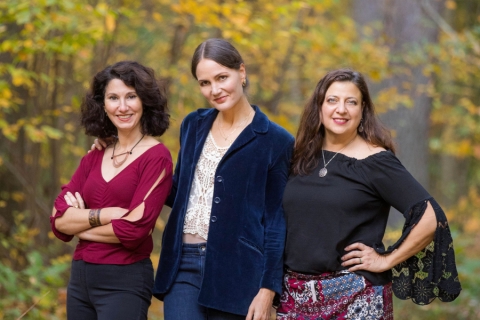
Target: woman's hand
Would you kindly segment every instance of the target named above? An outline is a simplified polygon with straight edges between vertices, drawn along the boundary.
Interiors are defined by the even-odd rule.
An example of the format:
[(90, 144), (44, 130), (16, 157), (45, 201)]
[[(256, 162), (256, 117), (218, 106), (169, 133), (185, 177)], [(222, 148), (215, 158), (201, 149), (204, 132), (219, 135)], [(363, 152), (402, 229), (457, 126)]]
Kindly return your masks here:
[[(104, 225), (109, 223), (113, 220), (122, 218), (129, 210), (119, 207), (109, 207), (107, 208), (101, 208), (100, 219), (101, 224)], [(64, 197), (67, 204), (78, 209), (85, 209), (85, 204), (83, 199), (77, 191), (74, 196), (71, 192), (67, 192)]]
[(389, 254), (385, 255), (380, 255), (374, 251), (374, 249), (361, 243), (355, 243), (346, 247), (345, 251), (351, 251), (342, 257), (342, 266), (350, 267), (348, 271), (365, 270), (375, 272), (382, 272), (390, 269), (414, 255), (424, 248), (434, 239), (435, 231), (437, 227), (437, 219), (433, 208), (429, 201), (425, 212), (420, 220), (411, 231), (400, 246), (395, 250)]
[(353, 272), (359, 270), (364, 270), (377, 273), (383, 272), (392, 268), (388, 260), (388, 255), (381, 255), (376, 252), (373, 248), (366, 245), (362, 243), (355, 243), (350, 245), (345, 248), (345, 251), (350, 251), (342, 257), (342, 266), (349, 267), (347, 271)]
[(93, 143), (90, 150), (87, 152), (90, 152), (96, 149), (100, 151), (104, 149), (113, 142), (113, 140), (112, 138), (106, 139), (100, 139), (96, 138)]
[(64, 196), (64, 198), (68, 206), (74, 207), (78, 209), (85, 209), (85, 204), (81, 195), (77, 192), (76, 191), (74, 196), (71, 192), (67, 192)]
[(273, 299), (275, 295), (275, 292), (271, 290), (265, 288), (261, 288), (258, 293), (253, 300), (248, 310), (248, 313), (245, 320), (266, 320), (270, 319), (270, 315), (272, 307)]

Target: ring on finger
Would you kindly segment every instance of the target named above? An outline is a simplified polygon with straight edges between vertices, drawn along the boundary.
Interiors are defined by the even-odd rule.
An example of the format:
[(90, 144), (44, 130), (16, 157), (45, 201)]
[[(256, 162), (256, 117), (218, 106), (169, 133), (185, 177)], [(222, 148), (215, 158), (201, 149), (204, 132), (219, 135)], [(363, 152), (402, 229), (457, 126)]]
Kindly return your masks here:
[(360, 264), (362, 264), (362, 260), (363, 259), (359, 258)]

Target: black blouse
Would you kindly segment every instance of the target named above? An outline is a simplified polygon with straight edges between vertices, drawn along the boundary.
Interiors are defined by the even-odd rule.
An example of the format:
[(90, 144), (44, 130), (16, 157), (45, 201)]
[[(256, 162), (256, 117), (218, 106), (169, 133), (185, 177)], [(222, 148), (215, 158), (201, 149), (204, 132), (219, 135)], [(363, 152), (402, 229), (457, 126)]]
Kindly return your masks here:
[[(398, 247), (424, 213), (427, 201), (432, 202), (439, 224), (434, 242), (424, 250), (432, 249), (433, 243), (443, 243), (445, 248), (431, 252), (427, 260), (427, 254), (421, 252), (415, 260), (415, 256), (390, 271), (379, 273), (364, 271), (357, 271), (375, 285), (383, 285), (393, 280), (394, 293), (401, 298), (412, 298), (416, 303), (423, 304), (430, 303), (437, 295), (444, 301), (451, 301), (457, 296), (460, 290), (451, 244), (451, 237), (444, 213), (429, 194), (410, 174), (391, 151), (383, 151), (360, 160), (354, 159), (339, 153), (327, 166), (328, 174), (324, 177), (319, 177), (319, 170), (324, 167), (320, 154), (319, 165), (310, 174), (303, 176), (290, 176), (284, 194), (283, 203), (287, 226), (285, 261), (286, 268), (298, 272), (310, 274), (344, 270), (341, 264), (341, 257), (347, 253), (344, 248), (352, 243), (360, 242), (372, 247), (379, 253), (388, 253)], [(402, 238), (393, 246), (386, 251), (382, 242), (386, 227), (390, 205), (405, 214), (406, 222)], [(442, 256), (442, 249), (451, 259), (449, 274), (448, 289), (440, 288), (444, 293), (439, 293), (440, 279), (430, 279), (435, 272), (442, 279), (443, 273), (435, 269), (432, 263), (435, 254)], [(424, 297), (417, 297), (415, 283), (419, 283), (418, 275), (429, 283), (429, 294)], [(419, 270), (409, 272), (404, 268), (409, 261), (413, 264), (420, 262), (423, 267)], [(336, 154), (334, 152), (324, 151), (326, 163)], [(405, 288), (405, 276), (414, 285)], [(401, 282), (402, 289), (394, 285)], [(439, 265), (449, 264), (444, 261)]]

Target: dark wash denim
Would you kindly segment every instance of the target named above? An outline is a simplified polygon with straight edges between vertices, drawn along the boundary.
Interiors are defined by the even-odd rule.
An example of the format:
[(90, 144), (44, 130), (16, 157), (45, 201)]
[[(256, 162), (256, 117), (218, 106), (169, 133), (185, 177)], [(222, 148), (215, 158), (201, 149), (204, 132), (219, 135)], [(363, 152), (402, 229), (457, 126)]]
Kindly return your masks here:
[(164, 299), (164, 312), (165, 320), (182, 320), (186, 319), (193, 320), (242, 320), (246, 317), (242, 315), (237, 315), (205, 307), (198, 303), (198, 297), (204, 272), (206, 251), (206, 243), (198, 244), (183, 244), (181, 261), (176, 279), (171, 289)]
[(92, 264), (79, 260), (73, 260), (72, 265), (71, 275), (67, 290), (67, 319), (72, 320), (134, 320), (147, 319), (148, 309), (151, 303), (153, 280), (153, 267), (150, 259), (144, 259), (133, 264), (123, 265)]

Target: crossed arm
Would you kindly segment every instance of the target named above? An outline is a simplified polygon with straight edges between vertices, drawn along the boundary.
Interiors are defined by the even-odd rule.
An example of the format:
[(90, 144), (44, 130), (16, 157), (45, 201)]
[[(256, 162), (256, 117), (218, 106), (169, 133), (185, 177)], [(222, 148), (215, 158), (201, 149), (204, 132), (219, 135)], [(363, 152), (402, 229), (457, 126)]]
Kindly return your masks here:
[[(121, 219), (129, 210), (118, 207), (101, 208), (100, 218), (101, 226), (93, 228), (90, 224), (88, 218), (90, 210), (85, 208), (84, 202), (80, 194), (77, 191), (74, 196), (71, 192), (67, 192), (64, 197), (65, 201), (70, 207), (65, 211), (64, 215), (55, 220), (55, 226), (58, 231), (68, 235), (74, 235), (81, 239), (99, 242), (110, 243), (118, 243), (120, 242), (114, 233), (111, 221), (114, 219)], [(54, 216), (57, 210), (54, 207), (52, 211), (52, 216)]]
[[(70, 206), (63, 215), (55, 219), (55, 228), (59, 231), (67, 235), (74, 235), (83, 240), (86, 240), (105, 243), (121, 243), (114, 231), (112, 220), (121, 219), (127, 221), (134, 222), (139, 220), (143, 217), (145, 209), (145, 202), (150, 194), (161, 182), (165, 178), (166, 170), (164, 169), (154, 184), (147, 193), (141, 203), (130, 211), (126, 209), (118, 207), (111, 207), (101, 208), (99, 219), (102, 226), (92, 227), (89, 222), (89, 217), (90, 209), (85, 209), (85, 204), (80, 194), (76, 191), (74, 196), (71, 192), (67, 192), (64, 197), (66, 204)], [(57, 213), (55, 206), (52, 211), (52, 218)]]

